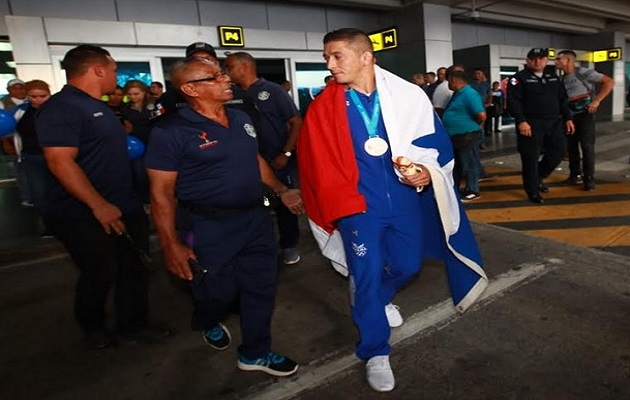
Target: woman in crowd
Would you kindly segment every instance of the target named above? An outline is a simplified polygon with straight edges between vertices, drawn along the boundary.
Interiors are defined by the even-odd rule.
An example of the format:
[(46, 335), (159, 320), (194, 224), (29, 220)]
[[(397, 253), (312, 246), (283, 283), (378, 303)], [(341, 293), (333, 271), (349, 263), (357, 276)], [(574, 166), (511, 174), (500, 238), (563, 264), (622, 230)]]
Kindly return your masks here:
[[(35, 114), (41, 105), (45, 103), (51, 96), (49, 85), (45, 82), (41, 80), (31, 80), (25, 84), (28, 105), (18, 112), (23, 112), (16, 127), (16, 129), (21, 138), (22, 150), (21, 148), (22, 163), (27, 179), (28, 187), (33, 205), (40, 216), (45, 215), (47, 200), (46, 202), (49, 180), (54, 179), (46, 166), (42, 150), (38, 143), (35, 125)], [(49, 236), (45, 227), (42, 236)]]
[[(130, 101), (122, 106), (121, 111), (125, 132), (138, 138), (146, 145), (149, 139), (150, 123), (152, 115), (153, 104), (148, 102), (148, 87), (142, 82), (138, 80), (128, 80), (123, 89), (124, 94)], [(149, 196), (148, 179), (146, 173), (143, 156), (131, 161), (134, 181), (134, 184), (139, 193), (144, 204), (149, 204)]]

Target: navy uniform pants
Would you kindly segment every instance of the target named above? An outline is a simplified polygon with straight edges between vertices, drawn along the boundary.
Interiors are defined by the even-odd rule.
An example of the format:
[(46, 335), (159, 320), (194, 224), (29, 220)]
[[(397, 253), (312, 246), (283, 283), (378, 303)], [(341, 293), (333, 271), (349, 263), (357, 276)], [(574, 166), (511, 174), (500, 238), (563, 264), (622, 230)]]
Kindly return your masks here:
[(528, 118), (527, 121), (531, 126), (532, 136), (528, 137), (521, 135), (517, 133), (517, 148), (521, 156), (522, 168), (522, 178), (524, 191), (530, 196), (534, 196), (539, 194), (539, 186), (544, 178), (548, 177), (560, 163), (566, 151), (565, 129), (563, 120), (559, 118), (547, 119), (542, 119)]
[(238, 349), (239, 353), (249, 358), (259, 358), (267, 354), (271, 348), (270, 323), (274, 307), (275, 293), (277, 281), (277, 246), (274, 238), (272, 217), (262, 206), (236, 214), (212, 219), (192, 214), (193, 249), (199, 264), (209, 270), (201, 282), (192, 285), (194, 307), (191, 326), (193, 330), (204, 331), (214, 327), (227, 316), (235, 303), (239, 303), (242, 342)]
[[(98, 220), (92, 218), (88, 220), (46, 220), (51, 231), (65, 246), (80, 273), (76, 286), (75, 305), (75, 316), (80, 326), (86, 331), (106, 329), (106, 318), (105, 307), (110, 289), (114, 288), (115, 292), (114, 300), (116, 312), (118, 330), (127, 332), (142, 328), (147, 323), (149, 271), (142, 263), (132, 245), (124, 237), (113, 234), (107, 235)], [(135, 246), (147, 253), (149, 248), (148, 231), (148, 221), (144, 212), (140, 210), (135, 213), (122, 218)]]
[[(294, 214), (280, 201), (276, 208), (279, 237), (279, 244), (281, 249), (292, 248), (297, 247), (300, 233), (298, 216)], [(283, 170), (275, 170), (276, 177), (285, 185), (290, 188), (298, 188), (297, 175), (297, 166), (294, 160), (290, 160), (288, 165)]]

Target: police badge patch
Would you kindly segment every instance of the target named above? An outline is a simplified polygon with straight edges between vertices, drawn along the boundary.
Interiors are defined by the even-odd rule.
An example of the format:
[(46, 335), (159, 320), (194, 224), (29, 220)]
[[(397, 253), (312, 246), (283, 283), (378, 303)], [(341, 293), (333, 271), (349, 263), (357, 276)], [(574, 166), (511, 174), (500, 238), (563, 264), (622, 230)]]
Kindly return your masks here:
[(256, 131), (254, 126), (250, 124), (245, 124), (243, 127), (248, 135), (254, 138), (256, 138)]
[(267, 91), (262, 91), (258, 93), (258, 99), (262, 101), (266, 101), (270, 97), (270, 93)]

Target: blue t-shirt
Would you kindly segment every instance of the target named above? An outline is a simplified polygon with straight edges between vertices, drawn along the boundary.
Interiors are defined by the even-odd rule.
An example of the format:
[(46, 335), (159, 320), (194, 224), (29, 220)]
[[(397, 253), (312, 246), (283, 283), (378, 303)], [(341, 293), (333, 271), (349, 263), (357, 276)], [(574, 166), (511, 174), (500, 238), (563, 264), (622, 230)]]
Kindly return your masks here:
[(147, 168), (158, 170), (177, 172), (176, 193), (179, 200), (194, 204), (220, 208), (231, 208), (250, 207), (260, 204), (262, 192), (261, 179), (257, 155), (258, 148), (255, 128), (246, 114), (238, 110), (226, 108), (229, 124), (227, 128), (203, 116), (186, 105), (174, 113), (165, 115), (150, 132), (151, 137), (145, 158)]
[(481, 97), (482, 103), (484, 103), (487, 96), (487, 93), (491, 91), (491, 87), (490, 82), (486, 81), (477, 82), (473, 81), (472, 80), (469, 84), (479, 95)]
[(282, 87), (276, 84), (260, 78), (245, 91), (237, 87), (234, 90), (234, 96), (235, 100), (241, 99), (245, 97), (249, 98), (255, 105), (258, 112), (258, 118), (252, 118), (256, 124), (260, 152), (263, 157), (267, 159), (272, 159), (283, 152), (288, 133), (287, 122), (295, 116), (300, 116), (299, 112), (292, 99)]
[(470, 85), (466, 85), (458, 91), (454, 93), (443, 114), (442, 120), (445, 127), (450, 136), (471, 132), (475, 132), (480, 130), (480, 126), (476, 118), (477, 113), (485, 112), (480, 96)]
[[(418, 195), (415, 189), (400, 182), (393, 168), (391, 148), (387, 150), (385, 154), (378, 156), (369, 155), (365, 150), (364, 146), (369, 137), (368, 131), (362, 118), (356, 106), (352, 103), (349, 93), (345, 92), (349, 123), (355, 155), (359, 171), (359, 192), (365, 197), (368, 211), (380, 213), (384, 216), (390, 216), (416, 212), (419, 205)], [(368, 115), (371, 116), (375, 102), (375, 91), (369, 95), (356, 92)], [(377, 135), (389, 143), (389, 140), (381, 113), (377, 127)]]
[[(87, 176), (97, 192), (109, 202), (117, 206), (124, 215), (140, 210), (141, 204), (133, 187), (130, 163), (127, 152), (126, 135), (119, 120), (107, 104), (70, 85), (66, 85), (60, 92), (54, 95), (41, 106), (36, 116), (36, 129), (40, 146), (44, 147), (78, 147), (78, 154), (75, 160)], [(80, 219), (93, 218), (93, 214), (88, 207), (66, 191), (58, 181), (54, 179), (47, 203), (49, 205), (48, 216), (57, 219)]]

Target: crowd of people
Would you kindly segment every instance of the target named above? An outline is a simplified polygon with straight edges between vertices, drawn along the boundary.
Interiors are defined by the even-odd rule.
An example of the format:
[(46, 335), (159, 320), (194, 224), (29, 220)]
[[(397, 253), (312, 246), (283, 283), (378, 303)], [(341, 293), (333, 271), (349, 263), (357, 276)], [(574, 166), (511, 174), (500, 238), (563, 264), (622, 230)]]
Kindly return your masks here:
[(514, 117), (517, 137), (517, 148), (521, 156), (523, 188), (529, 200), (537, 204), (545, 203), (542, 194), (550, 190), (542, 181), (550, 175), (564, 158), (568, 158), (570, 175), (563, 184), (570, 185), (583, 184), (584, 190), (590, 191), (595, 190), (595, 114), (602, 100), (610, 94), (614, 86), (614, 80), (606, 75), (577, 64), (577, 54), (571, 50), (560, 51), (555, 60), (555, 66), (561, 75), (548, 65), (548, 51), (544, 48), (533, 48), (527, 54), (525, 68), (506, 80), (505, 92), (500, 82), (495, 81), (490, 84), (483, 69), (475, 68), (469, 78), (464, 66), (459, 64), (438, 68), (437, 73), (418, 73), (413, 75), (410, 81), (423, 89), (431, 101), (437, 114), (441, 117), (450, 135), (456, 156), (454, 176), (457, 188), (463, 178), (466, 184), (461, 191), (461, 200), (466, 203), (480, 198), (479, 181), (489, 179), (481, 165), (479, 151), (484, 149), (484, 137), (501, 132), (500, 119), (504, 116)]
[[(479, 182), (485, 175), (479, 155), (484, 135), (499, 131), (498, 119), (507, 108), (515, 119), (523, 168), (523, 188), (532, 202), (543, 203), (540, 193), (548, 191), (542, 180), (552, 172), (564, 155), (565, 132), (570, 135), (571, 183), (582, 177), (586, 190), (594, 190), (592, 145), (594, 141), (592, 113), (611, 90), (609, 77), (574, 66), (575, 52), (561, 52), (555, 64), (565, 73), (564, 80), (547, 69), (547, 50), (535, 48), (527, 54), (527, 67), (510, 79), (507, 95), (496, 81), (490, 85), (482, 69), (472, 70), (472, 81), (463, 65), (440, 68), (437, 73), (415, 74), (411, 83), (377, 66), (369, 37), (359, 29), (343, 28), (324, 35), (324, 58), (330, 73), (324, 90), (311, 103), (303, 119), (285, 88), (258, 76), (255, 58), (245, 52), (232, 52), (221, 64), (212, 45), (202, 42), (191, 44), (169, 70), (173, 88), (166, 91), (159, 81), (148, 86), (136, 79), (117, 87), (116, 62), (105, 48), (83, 44), (68, 51), (62, 61), (68, 83), (54, 96), (44, 81), (9, 81), (9, 96), (1, 101), (5, 109), (20, 108), (17, 136), (2, 142), (20, 157), (29, 187), (24, 201), (34, 204), (48, 231), (62, 242), (79, 270), (73, 311), (90, 349), (167, 338), (172, 329), (154, 324), (149, 317), (149, 215), (153, 221), (168, 271), (189, 283), (193, 304), (191, 326), (213, 350), (226, 350), (233, 338), (224, 321), (238, 302), (241, 336), (236, 367), (245, 371), (261, 371), (276, 376), (288, 376), (298, 371), (298, 362), (273, 351), (270, 328), (278, 276), (278, 253), (287, 266), (300, 262), (298, 215), (306, 213), (313, 234), (323, 253), (349, 281), (351, 315), (360, 333), (355, 355), (365, 361), (367, 383), (376, 391), (392, 391), (396, 383), (389, 359), (391, 329), (403, 324), (402, 314), (393, 302), (397, 292), (419, 271), (425, 258), (444, 259), (455, 306), (462, 313), (480, 296), (487, 284), (479, 250), (461, 202), (480, 198)], [(126, 136), (136, 136), (147, 148), (143, 157), (129, 160)], [(108, 296), (114, 286), (117, 333), (110, 332), (105, 310)], [(587, 94), (592, 96), (580, 110), (576, 104)], [(273, 219), (278, 223), (279, 239), (274, 236)], [(580, 165), (578, 145), (584, 158)]]

